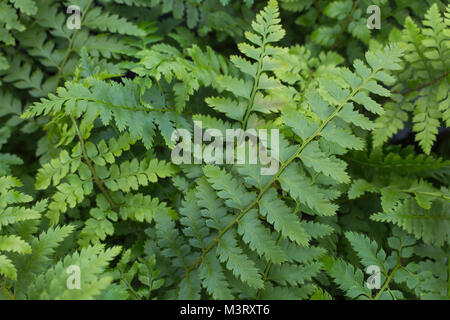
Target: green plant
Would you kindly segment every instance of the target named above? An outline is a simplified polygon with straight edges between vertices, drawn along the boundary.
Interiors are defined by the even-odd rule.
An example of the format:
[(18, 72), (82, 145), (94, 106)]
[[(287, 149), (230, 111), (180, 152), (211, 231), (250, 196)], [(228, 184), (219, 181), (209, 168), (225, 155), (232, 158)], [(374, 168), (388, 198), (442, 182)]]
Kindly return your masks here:
[[(4, 24), (0, 52), (0, 186), (0, 299), (448, 299), (450, 295), (450, 160), (436, 145), (437, 127), (448, 125), (449, 10), (438, 1), (417, 5), (380, 1), (381, 8), (393, 7), (382, 31), (375, 35), (365, 27), (365, 1), (317, 1), (279, 1), (243, 1), (144, 1), (138, 0), (80, 1), (82, 29), (69, 30), (66, 26), (65, 1), (38, 0), (12, 1), (1, 3), (0, 24)], [(262, 174), (268, 163), (237, 163), (239, 153), (213, 154), (225, 164), (173, 162), (172, 154), (181, 141), (173, 134), (178, 128), (194, 134), (194, 122), (201, 122), (204, 130), (216, 133), (215, 144), (231, 129), (244, 131), (279, 161), (274, 173)], [(391, 139), (411, 117), (418, 147), (393, 144)], [(368, 267), (380, 269), (380, 287), (372, 289), (366, 284)], [(79, 290), (68, 285), (73, 267), (82, 269)], [(304, 42), (292, 37), (306, 21), (312, 29), (299, 34)], [(268, 130), (269, 136), (251, 136), (259, 130)], [(283, 19), (301, 13), (294, 24)], [(421, 29), (413, 21), (424, 20)], [(200, 153), (211, 152), (207, 145)]]
[[(425, 153), (429, 154), (435, 140), (442, 120), (448, 128), (450, 116), (448, 89), (449, 75), (449, 62), (450, 48), (448, 30), (450, 23), (448, 8), (446, 16), (441, 15), (437, 5), (433, 5), (425, 15), (422, 30), (408, 17), (405, 21), (405, 28), (402, 34), (402, 40), (406, 45), (406, 66), (399, 76), (400, 82), (393, 90), (399, 93), (395, 96), (395, 103), (386, 104), (387, 112), (378, 119), (378, 127), (375, 133), (374, 145), (381, 146), (393, 134), (402, 128), (400, 124), (408, 119), (408, 111), (412, 111), (413, 130), (417, 133), (415, 137), (420, 146)], [(388, 122), (393, 124), (386, 126)]]

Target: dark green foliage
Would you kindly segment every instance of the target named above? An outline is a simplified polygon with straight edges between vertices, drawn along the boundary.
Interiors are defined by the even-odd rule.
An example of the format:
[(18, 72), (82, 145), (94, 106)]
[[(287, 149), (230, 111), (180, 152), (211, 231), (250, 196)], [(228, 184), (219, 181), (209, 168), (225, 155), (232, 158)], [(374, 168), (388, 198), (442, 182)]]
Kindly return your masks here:
[[(0, 5), (0, 293), (0, 299), (450, 299), (450, 162), (448, 148), (449, 104), (450, 8), (439, 1), (336, 1), (116, 0), (76, 1), (82, 12), (80, 29), (69, 30), (66, 25), (68, 1), (44, 0), (4, 0)], [(177, 164), (170, 158), (177, 142), (172, 139), (175, 128), (194, 132), (194, 121), (202, 121), (203, 129), (279, 130), (279, 167), (269, 175), (262, 175), (263, 164)], [(373, 3), (381, 8), (381, 30), (368, 30), (366, 8)], [(380, 270), (380, 287), (371, 289), (366, 282), (374, 265)], [(73, 266), (81, 268), (80, 289), (72, 288), (68, 284)], [(407, 126), (412, 138), (395, 145), (392, 137)]]

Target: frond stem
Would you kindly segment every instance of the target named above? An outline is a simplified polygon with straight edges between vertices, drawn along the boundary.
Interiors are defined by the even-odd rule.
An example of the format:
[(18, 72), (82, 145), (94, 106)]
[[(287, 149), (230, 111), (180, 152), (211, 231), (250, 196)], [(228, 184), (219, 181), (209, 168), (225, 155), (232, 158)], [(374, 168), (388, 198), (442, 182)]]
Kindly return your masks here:
[(399, 261), (389, 276), (385, 283), (381, 289), (375, 297), (374, 300), (378, 300), (382, 294), (388, 287), (393, 277), (397, 271), (401, 266), (401, 265), (400, 261)]

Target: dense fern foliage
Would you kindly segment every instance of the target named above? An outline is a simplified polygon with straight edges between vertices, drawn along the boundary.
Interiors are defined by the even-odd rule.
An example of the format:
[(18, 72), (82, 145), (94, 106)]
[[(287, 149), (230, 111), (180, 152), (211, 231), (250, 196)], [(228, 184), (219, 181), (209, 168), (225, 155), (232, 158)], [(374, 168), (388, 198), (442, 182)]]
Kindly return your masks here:
[[(2, 0), (0, 10), (0, 299), (450, 299), (450, 83), (450, 7), (440, 1), (210, 0), (83, 0), (79, 1), (35, 0)], [(178, 134), (181, 128), (186, 135), (213, 131), (216, 147), (231, 129), (245, 134), (250, 142), (243, 144), (251, 150), (253, 141), (270, 155), (256, 163), (234, 152), (220, 153), (209, 145), (192, 146), (205, 157), (191, 162), (173, 160), (179, 144), (192, 145)], [(377, 5), (381, 13), (380, 29), (369, 29), (367, 7)], [(72, 5), (78, 5), (80, 28), (69, 28), (69, 21), (77, 11), (67, 9)]]

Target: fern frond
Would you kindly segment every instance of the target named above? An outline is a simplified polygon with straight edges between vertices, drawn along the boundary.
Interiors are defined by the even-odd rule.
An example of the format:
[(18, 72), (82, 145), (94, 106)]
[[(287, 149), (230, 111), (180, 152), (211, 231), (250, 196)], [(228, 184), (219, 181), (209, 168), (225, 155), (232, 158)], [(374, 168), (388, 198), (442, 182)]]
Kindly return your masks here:
[[(42, 275), (37, 278), (33, 286), (28, 289), (28, 297), (32, 299), (61, 299), (65, 300), (74, 299), (92, 299), (101, 294), (102, 291), (106, 289), (113, 279), (103, 273), (111, 260), (118, 255), (121, 249), (120, 247), (113, 247), (105, 250), (103, 245), (97, 245), (83, 249), (78, 253), (66, 257)], [(80, 290), (69, 290), (63, 285), (54, 285), (54, 283), (65, 284), (69, 275), (66, 272), (67, 268), (73, 265), (77, 265), (84, 274), (80, 279), (81, 283)]]
[(436, 200), (431, 207), (429, 211), (424, 209), (416, 204), (412, 199), (399, 204), (386, 213), (378, 213), (371, 216), (372, 220), (383, 222), (392, 222), (413, 235), (418, 239), (423, 239), (426, 244), (433, 244), (437, 246), (441, 246), (450, 241), (449, 225), (450, 221), (449, 214), (449, 205), (448, 201), (442, 200)]

